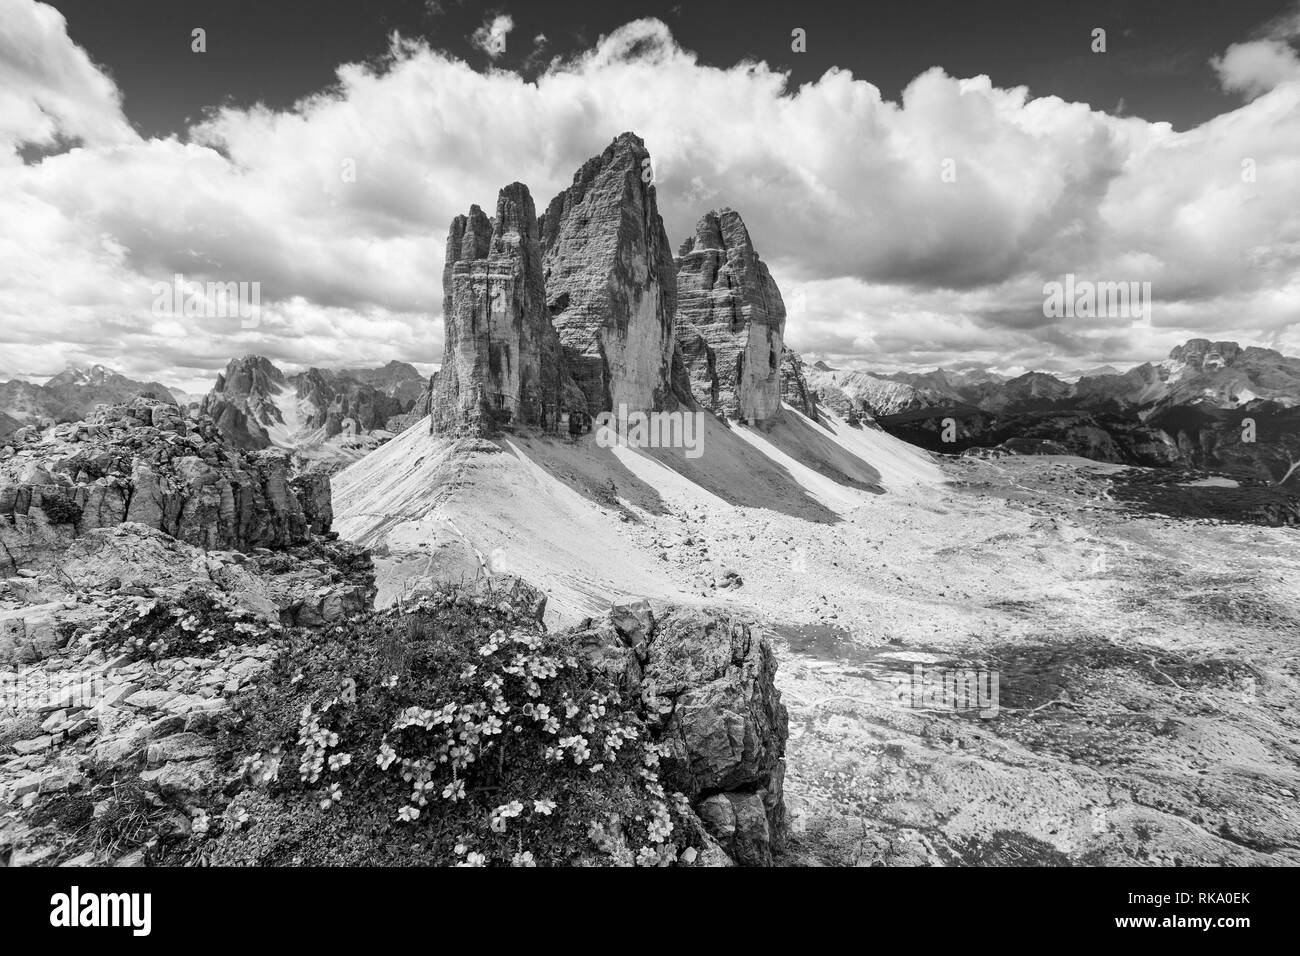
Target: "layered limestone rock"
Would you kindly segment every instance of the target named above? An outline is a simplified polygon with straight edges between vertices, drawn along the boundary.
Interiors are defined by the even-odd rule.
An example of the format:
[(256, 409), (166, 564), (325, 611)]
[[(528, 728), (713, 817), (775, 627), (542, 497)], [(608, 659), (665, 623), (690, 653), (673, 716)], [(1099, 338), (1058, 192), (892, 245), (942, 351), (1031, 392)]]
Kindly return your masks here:
[[(378, 386), (360, 381), (353, 370), (329, 370), (312, 368), (293, 378), (303, 431), (310, 431), (327, 438), (344, 433), (355, 433), (384, 429), (389, 419), (409, 411), (416, 398), (405, 399)], [(406, 365), (415, 376), (416, 383), (422, 380), (414, 368)]]
[(673, 320), (677, 301), (675, 270), (671, 250), (657, 206), (655, 187), (650, 182), (649, 154), (639, 136), (625, 132), (575, 174), (572, 185), (550, 202), (541, 224), (547, 305), (573, 378), (586, 397), (588, 413), (594, 416), (605, 410), (647, 411), (673, 407), (676, 402), (671, 378), (674, 350)]
[(804, 367), (800, 354), (786, 348), (783, 355), (780, 372), (780, 390), (782, 400), (794, 407), (814, 421), (818, 421), (818, 394), (809, 386), (804, 373)]
[(437, 375), (436, 372), (425, 381), (423, 388), (410, 410), (403, 414), (389, 418), (385, 425), (386, 430), (398, 434), (415, 425), (431, 413), (433, 396), (436, 387)]
[(232, 360), (198, 410), (213, 419), (226, 439), (242, 449), (285, 448), (302, 449), (341, 435), (348, 438), (386, 429), (389, 420), (411, 412), (425, 387), (425, 380), (412, 365), (395, 361), (377, 369), (310, 369), (294, 375), (286, 375), (264, 356), (248, 355)]
[(761, 261), (740, 215), (725, 207), (719, 212), (709, 211), (696, 225), (695, 234), (681, 245), (676, 261), (678, 292), (676, 331), (697, 401), (711, 410), (735, 419), (764, 420), (779, 417), (781, 400), (781, 366), (786, 313), (781, 295), (765, 264)]
[(200, 413), (211, 418), (227, 441), (242, 449), (251, 450), (271, 447), (273, 442), (269, 432), (287, 427), (283, 402), (277, 402), (276, 398), (288, 391), (289, 385), (282, 371), (264, 357), (250, 354), (230, 361), (224, 373), (219, 374), (212, 390), (203, 400)]
[(538, 223), (532, 198), (525, 185), (515, 182), (500, 191), (495, 218), (490, 220), (478, 206), (453, 221), (449, 232), (443, 276), (445, 337), (444, 360), (434, 383), (430, 429), (437, 434), (487, 434), (509, 424), (554, 428), (570, 402), (582, 403), (571, 386), (559, 340), (547, 314)]
[(226, 443), (210, 420), (184, 418), (176, 406), (159, 400), (137, 399), (128, 405), (108, 406), (88, 421), (58, 425), (19, 447), (14, 456), (0, 463), (0, 574), (58, 561), (74, 539), (94, 529), (134, 521), (200, 548), (242, 550), (259, 547), (278, 548), (301, 544), (329, 531), (332, 515), (329, 478), (317, 475), (292, 477), (287, 456), (277, 451), (242, 453)]
[(777, 663), (770, 644), (745, 622), (723, 611), (672, 606), (655, 609), (644, 600), (613, 606), (605, 617), (578, 628), (574, 633), (584, 655), (618, 680), (625, 693), (641, 698), (651, 735), (665, 750), (660, 774), (665, 786), (685, 794), (710, 837), (736, 862), (746, 865), (769, 865), (788, 837), (788, 811), (784, 800), (785, 750), (788, 734), (788, 713), (775, 682)]

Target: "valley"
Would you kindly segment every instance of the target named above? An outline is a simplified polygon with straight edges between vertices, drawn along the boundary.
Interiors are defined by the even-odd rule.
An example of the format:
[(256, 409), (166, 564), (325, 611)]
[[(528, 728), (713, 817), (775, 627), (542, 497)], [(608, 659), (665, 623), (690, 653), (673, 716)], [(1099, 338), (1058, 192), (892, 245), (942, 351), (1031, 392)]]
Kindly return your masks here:
[[(876, 430), (851, 428), (831, 415), (817, 426), (787, 408), (787, 428), (708, 431), (702, 461), (693, 464), (655, 450), (600, 449), (548, 438), (504, 438), (475, 451), (452, 470), (433, 439), (415, 429), (335, 478), (336, 527), (375, 549), (380, 604), (420, 590), (420, 576), (462, 578), (508, 572), (539, 583), (550, 596), (547, 623), (559, 628), (598, 614), (608, 602), (633, 595), (742, 612), (773, 636), (779, 662), (777, 682), (792, 716), (785, 795), (793, 817), (789, 861), (807, 864), (1296, 863), (1300, 858), (1294, 795), (1300, 783), (1300, 728), (1293, 719), (1300, 675), (1299, 557), (1294, 529), (1155, 514), (1112, 493), (1125, 469), (1069, 456), (935, 459)], [(997, 673), (1001, 705), (992, 720), (964, 710), (922, 711), (899, 704), (895, 678), (919, 665), (937, 674), (972, 668)]]

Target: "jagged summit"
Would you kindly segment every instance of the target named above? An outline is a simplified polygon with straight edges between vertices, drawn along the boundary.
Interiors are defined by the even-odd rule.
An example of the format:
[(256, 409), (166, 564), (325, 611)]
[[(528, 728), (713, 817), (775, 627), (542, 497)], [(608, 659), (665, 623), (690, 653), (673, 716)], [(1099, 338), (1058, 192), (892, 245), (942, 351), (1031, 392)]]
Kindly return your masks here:
[(551, 200), (540, 224), (547, 305), (574, 380), (586, 397), (590, 415), (625, 406), (630, 410), (660, 409), (672, 405), (673, 321), (677, 300), (676, 269), (658, 207), (648, 151), (639, 136), (625, 132), (578, 170), (570, 187)]
[(581, 406), (584, 399), (573, 392), (557, 336), (546, 310), (539, 231), (533, 200), (526, 186), (516, 181), (500, 190), (494, 219), (489, 220), (478, 205), (453, 220), (448, 237), (443, 276), (445, 339), (443, 362), (434, 387), (430, 428), (436, 433), (488, 433), (508, 423), (556, 428), (570, 403)]
[(536, 427), (551, 431), (576, 426), (605, 411), (643, 411), (675, 406), (673, 317), (676, 306), (676, 273), (650, 180), (647, 150), (638, 136), (625, 132), (578, 170), (570, 187), (553, 199), (539, 219), (528, 187), (516, 181), (501, 190), (493, 219), (476, 205), (450, 224), (443, 275), (444, 360), (432, 393), (430, 428), (435, 434), (491, 434), (505, 427)]
[(280, 448), (294, 452), (299, 466), (331, 468), (357, 457), (391, 436), (387, 425), (410, 412), (425, 396), (426, 382), (413, 365), (393, 361), (379, 369), (325, 369), (313, 367), (289, 376), (264, 355), (248, 354), (231, 360), (201, 404), (199, 412), (212, 418), (226, 439), (242, 449)]
[(694, 235), (682, 242), (677, 259), (678, 304), (676, 330), (696, 398), (707, 407), (734, 419), (767, 420), (779, 416), (782, 397), (780, 380), (786, 312), (781, 295), (766, 266), (760, 259), (741, 216), (730, 208), (707, 212), (697, 223)]

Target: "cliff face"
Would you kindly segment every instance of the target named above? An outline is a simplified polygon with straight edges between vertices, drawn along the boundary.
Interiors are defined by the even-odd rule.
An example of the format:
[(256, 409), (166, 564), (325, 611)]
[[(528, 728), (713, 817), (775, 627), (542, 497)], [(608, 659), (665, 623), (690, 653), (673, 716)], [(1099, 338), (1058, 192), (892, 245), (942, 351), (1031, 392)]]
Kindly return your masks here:
[(487, 433), (509, 423), (553, 428), (573, 394), (565, 392), (568, 378), (558, 338), (546, 311), (539, 230), (533, 201), (526, 186), (516, 182), (500, 191), (495, 219), (490, 221), (478, 206), (453, 221), (449, 234), (443, 275), (445, 336), (444, 359), (434, 387), (431, 429), (437, 434)]
[(226, 440), (239, 448), (248, 450), (269, 448), (273, 444), (269, 431), (286, 427), (283, 403), (275, 400), (289, 389), (288, 383), (282, 371), (266, 358), (253, 354), (230, 360), (224, 373), (218, 375), (216, 384), (203, 400), (200, 412), (212, 419)]
[(647, 182), (649, 155), (640, 137), (624, 132), (576, 173), (572, 185), (550, 202), (541, 225), (547, 305), (575, 382), (584, 394), (591, 416), (626, 405), (629, 410), (653, 410), (672, 406), (673, 321), (677, 303), (676, 272), (669, 244), (657, 207), (655, 187)]
[(740, 214), (727, 208), (707, 213), (697, 224), (695, 234), (681, 245), (677, 259), (678, 306), (675, 326), (696, 398), (706, 407), (735, 419), (764, 420), (780, 416), (783, 339), (786, 314), (781, 295), (765, 264), (759, 258)]
[(14, 456), (0, 461), (0, 576), (41, 558), (54, 559), (75, 538), (97, 529), (134, 521), (198, 548), (223, 550), (290, 547), (308, 542), (314, 534), (328, 533), (332, 519), (329, 478), (322, 476), (292, 477), (287, 457), (276, 451), (246, 453), (233, 447), (210, 421), (183, 418), (175, 406), (158, 400), (138, 399), (127, 405), (109, 406), (95, 413), (90, 421), (56, 426), (45, 436), (36, 436)]
[(377, 387), (363, 383), (352, 377), (351, 370), (334, 371), (312, 368), (290, 379), (295, 386), (301, 427), (304, 431), (323, 430), (324, 437), (332, 437), (346, 431), (353, 433), (385, 428), (388, 420), (409, 410), (414, 400), (405, 402)]
[(781, 399), (796, 408), (813, 421), (819, 421), (818, 406), (818, 394), (810, 388), (805, 376), (804, 365), (799, 354), (789, 349), (784, 350), (780, 371), (780, 389)]

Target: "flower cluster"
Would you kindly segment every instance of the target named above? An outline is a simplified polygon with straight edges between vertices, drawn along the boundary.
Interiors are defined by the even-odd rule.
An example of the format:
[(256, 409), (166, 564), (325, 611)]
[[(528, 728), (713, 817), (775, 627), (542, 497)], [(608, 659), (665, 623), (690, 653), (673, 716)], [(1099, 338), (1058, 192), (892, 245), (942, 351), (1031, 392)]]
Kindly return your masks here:
[(299, 777), (302, 782), (313, 784), (318, 782), (325, 765), (329, 748), (337, 746), (339, 741), (339, 734), (321, 726), (321, 720), (325, 717), (335, 701), (329, 701), (318, 714), (314, 711), (310, 703), (304, 705), (300, 716), (298, 744), (303, 747), (303, 754), (299, 766)]

